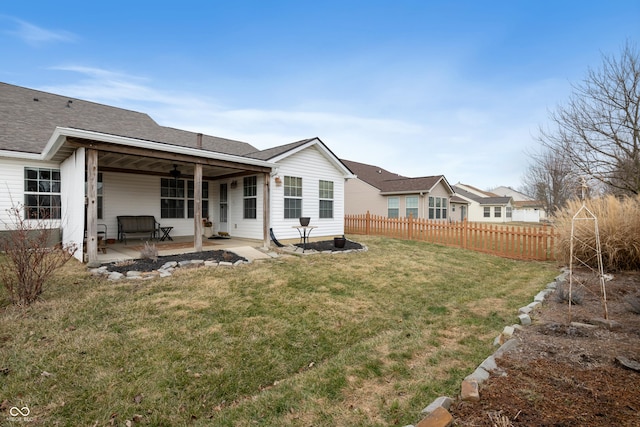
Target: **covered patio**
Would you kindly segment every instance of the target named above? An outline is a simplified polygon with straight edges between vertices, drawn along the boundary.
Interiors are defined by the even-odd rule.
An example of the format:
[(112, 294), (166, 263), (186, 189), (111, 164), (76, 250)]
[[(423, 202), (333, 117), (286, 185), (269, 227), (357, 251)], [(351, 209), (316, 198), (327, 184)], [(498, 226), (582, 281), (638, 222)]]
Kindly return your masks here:
[[(261, 224), (250, 234), (262, 237), (261, 243), (252, 242), (251, 246), (269, 247), (269, 186), (273, 164), (262, 160), (211, 151), (203, 148), (202, 134), (197, 134), (191, 147), (153, 142), (68, 128), (57, 128), (50, 144), (50, 152), (55, 154), (53, 159), (64, 159), (61, 170), (64, 182), (73, 184), (63, 188), (63, 217), (67, 227), (63, 234), (65, 239), (83, 242), (84, 261), (93, 266), (108, 260), (138, 257), (141, 251), (129, 242), (125, 245), (108, 245), (107, 255), (99, 251), (99, 237), (103, 224), (108, 225), (108, 237), (112, 239), (118, 228), (116, 219), (118, 215), (152, 215), (164, 225), (174, 226), (172, 237), (181, 241), (156, 242), (159, 250), (202, 251), (208, 246), (222, 248), (237, 244), (237, 240), (212, 243), (204, 237), (204, 222), (221, 215), (222, 201), (219, 195), (203, 199), (203, 183), (229, 183), (229, 202), (238, 206), (238, 200), (231, 200), (242, 188), (235, 188), (237, 182), (248, 176), (256, 176), (256, 196), (262, 200), (261, 210), (258, 205), (256, 218)], [(184, 216), (165, 216), (165, 211), (161, 209), (161, 194), (159, 182), (162, 177), (168, 181), (189, 183), (190, 196), (182, 196), (190, 202), (179, 208)], [(101, 194), (101, 187), (113, 183), (117, 176), (119, 181), (106, 196)], [(241, 236), (243, 231), (235, 222), (233, 232)], [(209, 213), (208, 217), (203, 216), (203, 203), (207, 204), (204, 211)], [(101, 182), (100, 174), (106, 177)], [(81, 230), (78, 224), (84, 224)]]
[[(182, 236), (173, 238), (173, 241), (158, 241), (138, 238), (130, 239), (126, 242), (116, 242), (99, 247), (95, 261), (96, 264), (102, 264), (114, 262), (118, 262), (141, 258), (141, 254), (147, 242), (157, 248), (159, 256), (166, 256), (197, 252), (193, 244), (194, 240), (193, 236)], [(226, 250), (233, 252), (250, 260), (261, 258), (269, 258), (265, 251), (256, 248), (262, 248), (262, 241), (238, 238), (216, 239), (209, 239), (203, 238), (201, 251), (209, 251)]]

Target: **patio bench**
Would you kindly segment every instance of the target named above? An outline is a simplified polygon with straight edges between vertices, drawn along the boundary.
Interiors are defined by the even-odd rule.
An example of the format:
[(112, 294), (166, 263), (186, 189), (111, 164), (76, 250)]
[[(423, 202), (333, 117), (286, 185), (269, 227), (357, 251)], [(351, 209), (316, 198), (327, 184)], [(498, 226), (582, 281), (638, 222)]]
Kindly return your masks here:
[(140, 215), (134, 216), (128, 215), (130, 216), (117, 216), (118, 228), (118, 240), (122, 242), (124, 239), (125, 245), (126, 243), (128, 234), (148, 234), (150, 239), (157, 239), (159, 235), (159, 231), (160, 223), (156, 221), (155, 217), (152, 215)]

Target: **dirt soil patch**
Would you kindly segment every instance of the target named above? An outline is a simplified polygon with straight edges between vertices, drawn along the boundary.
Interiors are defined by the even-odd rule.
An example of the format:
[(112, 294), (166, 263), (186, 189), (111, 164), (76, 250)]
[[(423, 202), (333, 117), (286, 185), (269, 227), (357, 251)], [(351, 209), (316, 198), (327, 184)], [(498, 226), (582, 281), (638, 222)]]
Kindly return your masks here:
[(616, 358), (621, 357), (640, 363), (640, 315), (632, 311), (628, 298), (640, 298), (640, 272), (615, 273), (613, 279), (606, 282), (608, 317), (615, 322), (611, 329), (598, 324), (595, 319), (604, 317), (600, 280), (585, 272), (579, 272), (584, 285), (574, 292), (582, 296), (581, 305), (571, 304), (571, 318), (567, 302), (558, 302), (558, 290), (548, 296), (542, 308), (534, 313), (534, 323), (516, 332), (515, 337), (521, 342), (517, 348), (507, 352), (496, 363), (505, 373), (496, 372), (480, 387), (480, 402), (455, 401), (450, 410), (456, 426), (573, 426), (640, 426), (640, 372), (624, 367)]

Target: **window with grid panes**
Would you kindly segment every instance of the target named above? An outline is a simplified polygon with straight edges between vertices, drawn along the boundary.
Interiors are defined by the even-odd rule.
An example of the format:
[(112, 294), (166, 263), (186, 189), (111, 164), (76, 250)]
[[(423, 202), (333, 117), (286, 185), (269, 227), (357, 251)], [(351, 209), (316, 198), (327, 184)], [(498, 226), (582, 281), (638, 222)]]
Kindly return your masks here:
[(302, 216), (302, 177), (284, 176), (284, 219), (299, 218)]
[(61, 219), (61, 181), (59, 169), (41, 168), (36, 168), (26, 167), (24, 170), (24, 199), (25, 219)]
[(397, 197), (389, 197), (387, 198), (388, 206), (388, 217), (391, 218), (398, 218), (399, 216), (399, 198)]
[(408, 219), (411, 215), (411, 217), (416, 218), (418, 217), (418, 196), (407, 196), (405, 199), (406, 216)]
[(319, 218), (333, 218), (333, 182), (329, 181), (319, 180)]
[(179, 179), (161, 178), (161, 218), (185, 218), (185, 180)]
[(444, 197), (429, 196), (428, 203), (429, 204), (428, 217), (430, 219), (446, 219), (448, 215), (447, 213), (448, 207), (448, 199)]
[[(188, 208), (187, 218), (194, 218), (194, 181), (190, 179), (187, 183), (187, 189)], [(202, 183), (202, 210), (201, 214), (203, 219), (208, 218), (208, 207), (208, 182), (204, 181)]]
[(257, 219), (257, 176), (252, 176), (243, 178), (243, 219)]

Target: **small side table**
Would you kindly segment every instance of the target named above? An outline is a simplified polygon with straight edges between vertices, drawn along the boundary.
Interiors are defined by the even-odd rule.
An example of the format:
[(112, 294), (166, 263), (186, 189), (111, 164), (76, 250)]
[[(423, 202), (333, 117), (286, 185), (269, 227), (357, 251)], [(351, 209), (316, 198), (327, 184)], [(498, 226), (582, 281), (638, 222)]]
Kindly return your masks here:
[(164, 227), (161, 226), (160, 229), (162, 233), (162, 235), (160, 239), (160, 241), (164, 241), (167, 239), (173, 241), (172, 237), (168, 234), (172, 231), (173, 227), (172, 226), (168, 226)]
[(317, 226), (292, 226), (292, 228), (294, 228), (298, 230), (300, 237), (301, 240), (303, 244), (303, 253), (305, 252), (307, 243), (310, 235), (313, 229), (317, 228)]

